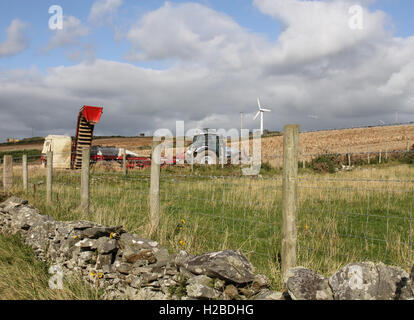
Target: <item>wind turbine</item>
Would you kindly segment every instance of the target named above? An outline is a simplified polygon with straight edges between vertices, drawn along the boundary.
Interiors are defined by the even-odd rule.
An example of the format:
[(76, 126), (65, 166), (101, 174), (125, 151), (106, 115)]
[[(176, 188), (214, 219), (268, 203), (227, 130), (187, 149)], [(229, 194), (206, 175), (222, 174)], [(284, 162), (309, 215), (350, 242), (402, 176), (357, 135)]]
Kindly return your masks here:
[(263, 135), (263, 116), (264, 112), (271, 112), (271, 110), (263, 108), (261, 106), (259, 98), (257, 98), (258, 106), (259, 110), (253, 119), (254, 120), (256, 120), (259, 115), (261, 116), (261, 135)]

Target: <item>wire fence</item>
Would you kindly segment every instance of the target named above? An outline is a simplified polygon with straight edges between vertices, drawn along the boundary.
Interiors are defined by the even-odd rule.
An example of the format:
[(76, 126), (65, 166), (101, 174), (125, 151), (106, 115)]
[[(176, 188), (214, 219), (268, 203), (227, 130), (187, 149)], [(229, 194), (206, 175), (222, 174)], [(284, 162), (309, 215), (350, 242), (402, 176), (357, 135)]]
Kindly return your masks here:
[[(334, 175), (300, 173), (297, 180), (298, 193), (297, 202), (297, 264), (312, 268), (323, 273), (330, 273), (348, 262), (369, 260), (410, 267), (414, 258), (413, 234), (414, 230), (414, 169), (407, 165), (364, 176), (357, 172), (344, 172)], [(236, 171), (229, 175), (229, 168), (219, 166), (211, 174), (201, 166), (187, 167), (172, 170), (168, 167), (160, 170), (160, 224), (156, 239), (172, 250), (184, 249), (194, 254), (225, 249), (237, 249), (247, 256), (259, 270), (272, 276), (281, 266), (282, 252), (283, 180), (280, 170), (268, 175), (243, 176)], [(92, 220), (105, 225), (123, 225), (127, 231), (148, 236), (151, 176), (149, 170), (129, 170), (127, 175), (123, 173), (120, 164), (110, 167), (92, 167), (90, 177), (90, 211), (88, 216), (80, 209), (81, 171), (53, 169), (52, 203), (47, 204), (46, 170), (38, 156), (28, 156), (29, 184), (27, 192), (22, 189), (22, 157), (13, 158), (13, 187), (8, 191), (26, 198), (43, 213), (53, 216), (56, 220)], [(402, 150), (395, 153), (411, 155), (412, 151)], [(394, 153), (389, 151), (388, 158)]]

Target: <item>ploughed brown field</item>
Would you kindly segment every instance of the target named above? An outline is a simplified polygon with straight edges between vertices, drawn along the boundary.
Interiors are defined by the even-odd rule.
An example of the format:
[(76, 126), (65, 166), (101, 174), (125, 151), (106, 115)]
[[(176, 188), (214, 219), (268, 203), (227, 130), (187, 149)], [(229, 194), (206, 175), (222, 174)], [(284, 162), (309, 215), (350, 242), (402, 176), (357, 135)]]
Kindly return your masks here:
[[(403, 125), (399, 126), (390, 126), (363, 128), (332, 130), (301, 133), (299, 137), (299, 159), (301, 159), (302, 149), (305, 153), (305, 157), (308, 161), (310, 156), (325, 153), (345, 153), (349, 152), (354, 153), (373, 152), (399, 150), (406, 150), (408, 145), (411, 149), (414, 143), (414, 125)], [(283, 144), (283, 136), (263, 138), (262, 145), (262, 154), (265, 159), (276, 157), (276, 149), (282, 156)]]
[[(368, 152), (376, 152), (388, 150), (406, 150), (407, 144), (411, 147), (414, 143), (414, 125), (402, 125), (400, 126), (390, 126), (363, 128), (332, 130), (301, 133), (299, 139), (299, 148), (300, 158), (303, 149), (307, 159), (311, 155), (321, 154), (326, 152), (333, 153), (345, 153), (349, 151), (353, 153)], [(151, 150), (141, 148), (150, 147), (152, 139), (151, 137), (138, 137), (134, 138), (109, 138), (95, 139), (92, 145), (110, 146), (114, 146), (127, 149), (143, 156), (150, 155)], [(262, 140), (262, 155), (264, 160), (275, 159), (277, 150), (282, 156), (283, 144), (283, 136), (277, 136), (275, 137), (264, 137)], [(30, 149), (42, 150), (42, 144), (30, 144), (26, 145), (14, 145), (0, 146), (0, 151), (4, 151)]]

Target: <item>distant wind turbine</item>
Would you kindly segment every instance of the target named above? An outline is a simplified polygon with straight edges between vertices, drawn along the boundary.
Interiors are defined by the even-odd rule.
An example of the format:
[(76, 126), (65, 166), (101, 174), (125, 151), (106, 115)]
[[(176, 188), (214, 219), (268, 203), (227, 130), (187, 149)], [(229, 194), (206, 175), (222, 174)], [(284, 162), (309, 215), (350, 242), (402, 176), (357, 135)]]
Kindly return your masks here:
[(257, 98), (258, 106), (259, 110), (253, 119), (255, 121), (260, 114), (261, 120), (261, 135), (263, 135), (263, 127), (264, 121), (263, 116), (264, 112), (271, 112), (271, 110), (267, 109), (261, 107), (260, 100), (261, 99)]

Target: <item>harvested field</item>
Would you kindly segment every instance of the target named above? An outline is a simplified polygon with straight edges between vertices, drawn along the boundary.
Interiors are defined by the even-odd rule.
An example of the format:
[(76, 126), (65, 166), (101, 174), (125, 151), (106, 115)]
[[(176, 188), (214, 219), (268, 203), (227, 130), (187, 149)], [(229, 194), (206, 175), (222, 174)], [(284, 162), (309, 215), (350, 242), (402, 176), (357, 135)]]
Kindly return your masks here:
[[(391, 126), (364, 128), (333, 130), (301, 133), (299, 137), (299, 159), (301, 159), (302, 150), (304, 150), (306, 162), (310, 160), (312, 156), (325, 153), (347, 153), (348, 151), (352, 153), (363, 153), (367, 152), (369, 147), (369, 152), (385, 152), (387, 146), (389, 151), (396, 150), (406, 150), (408, 142), (410, 148), (414, 143), (414, 125), (403, 125), (399, 126)], [(263, 138), (262, 145), (262, 158), (266, 161), (275, 162), (276, 149), (282, 157), (283, 149), (283, 136), (273, 137)]]
[[(370, 152), (374, 152), (385, 151), (386, 147), (390, 150), (405, 150), (407, 147), (407, 142), (411, 147), (414, 143), (414, 125), (403, 125), (399, 126), (388, 126), (364, 128), (333, 130), (300, 133), (299, 142), (299, 150), (301, 154), (303, 147), (307, 160), (310, 160), (310, 155), (322, 154), (327, 151), (330, 153), (344, 153), (348, 152), (348, 148), (351, 153), (358, 153), (367, 152), (369, 146)], [(125, 148), (142, 156), (149, 156), (151, 152), (150, 148), (152, 137), (144, 137), (124, 138), (120, 137), (118, 138), (103, 138), (94, 140), (92, 145), (111, 146), (115, 146), (119, 148)], [(262, 143), (262, 158), (266, 161), (275, 159), (276, 149), (282, 156), (283, 144), (283, 136), (273, 136), (271, 137), (264, 137)], [(0, 146), (0, 151), (19, 150), (28, 149), (26, 148), (41, 150), (42, 144), (21, 145), (14, 145)]]

